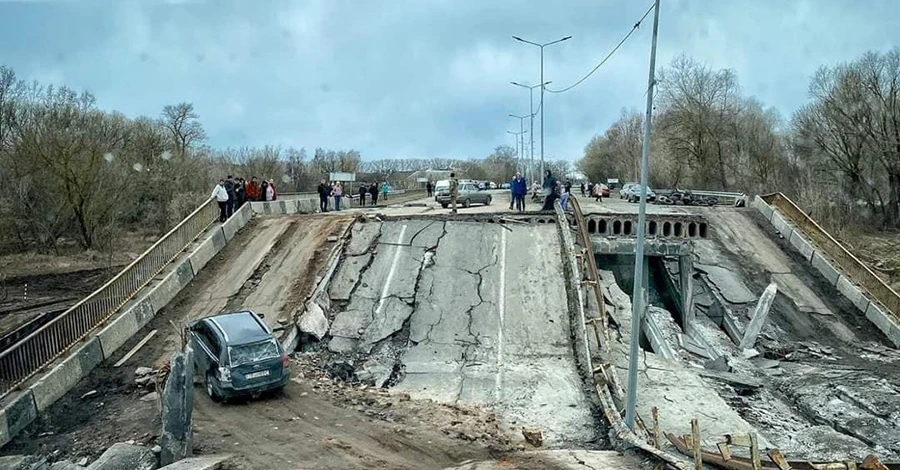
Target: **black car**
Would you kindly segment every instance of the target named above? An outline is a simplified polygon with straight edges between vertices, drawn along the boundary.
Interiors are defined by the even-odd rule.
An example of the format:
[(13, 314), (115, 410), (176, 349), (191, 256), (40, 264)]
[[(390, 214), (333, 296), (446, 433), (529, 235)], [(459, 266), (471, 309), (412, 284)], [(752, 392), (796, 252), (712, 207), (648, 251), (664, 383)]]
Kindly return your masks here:
[(282, 390), (289, 380), (289, 358), (272, 332), (259, 315), (251, 311), (243, 311), (206, 317), (191, 324), (188, 328), (189, 340), (194, 350), (195, 373), (203, 376), (207, 394), (215, 401), (246, 395), (258, 395), (264, 392)]

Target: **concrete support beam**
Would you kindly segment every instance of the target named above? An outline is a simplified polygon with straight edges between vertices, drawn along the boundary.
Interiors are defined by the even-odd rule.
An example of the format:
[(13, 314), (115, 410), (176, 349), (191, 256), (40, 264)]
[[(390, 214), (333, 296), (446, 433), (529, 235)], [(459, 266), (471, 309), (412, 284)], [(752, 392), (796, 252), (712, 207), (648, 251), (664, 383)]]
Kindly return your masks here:
[(841, 275), (837, 282), (837, 287), (838, 291), (854, 304), (860, 311), (864, 313), (867, 312), (870, 302), (861, 289), (848, 278), (842, 275)]
[(694, 327), (695, 317), (693, 293), (693, 258), (690, 254), (679, 256), (679, 272), (682, 306), (681, 304), (683, 325), (681, 325), (684, 333), (690, 336)]
[(836, 286), (840, 277), (840, 273), (834, 265), (823, 255), (819, 252), (815, 251), (812, 258), (812, 264), (828, 281), (832, 286)]
[(22, 393), (9, 404), (0, 411), (0, 447), (9, 442), (15, 435), (36, 419), (37, 415), (37, 410), (32, 391), (29, 389)]
[(777, 284), (771, 283), (765, 290), (758, 302), (750, 322), (745, 331), (739, 346), (742, 349), (749, 349), (753, 347), (765, 322), (777, 292)]

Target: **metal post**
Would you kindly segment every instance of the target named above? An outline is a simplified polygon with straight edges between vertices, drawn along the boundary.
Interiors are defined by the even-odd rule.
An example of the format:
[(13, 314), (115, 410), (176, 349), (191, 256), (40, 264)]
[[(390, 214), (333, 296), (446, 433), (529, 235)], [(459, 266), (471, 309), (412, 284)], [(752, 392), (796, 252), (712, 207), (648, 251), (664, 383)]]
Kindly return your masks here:
[(646, 203), (649, 174), (649, 161), (652, 111), (653, 107), (653, 89), (655, 85), (655, 66), (658, 30), (660, 0), (656, 0), (655, 5), (647, 96), (647, 105), (643, 131), (640, 199), (637, 236), (635, 252), (635, 274), (632, 298), (633, 307), (631, 325), (631, 333), (626, 404), (625, 424), (634, 431), (635, 425), (635, 409), (637, 397), (637, 374), (641, 323), (644, 311), (644, 296), (642, 287), (646, 223)]
[(540, 136), (541, 146), (541, 169), (540, 178), (542, 182), (543, 180), (545, 172), (544, 165), (544, 108), (543, 104), (545, 87), (544, 83), (543, 62), (543, 56), (544, 46), (540, 46), (541, 56), (541, 62), (540, 67), (541, 71), (540, 76), (541, 99), (540, 106), (541, 111), (540, 128), (541, 138)]
[(528, 189), (530, 190), (532, 182), (535, 181), (534, 174), (534, 137), (534, 122), (533, 99), (533, 87), (529, 88), (530, 94), (530, 162), (529, 169), (531, 176), (531, 180), (527, 184)]

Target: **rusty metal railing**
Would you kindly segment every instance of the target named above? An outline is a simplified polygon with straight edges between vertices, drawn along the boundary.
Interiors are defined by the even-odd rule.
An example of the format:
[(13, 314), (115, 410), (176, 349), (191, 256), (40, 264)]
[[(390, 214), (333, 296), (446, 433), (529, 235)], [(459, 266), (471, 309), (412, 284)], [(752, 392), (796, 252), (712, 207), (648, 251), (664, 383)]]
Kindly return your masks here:
[(849, 279), (859, 285), (872, 297), (888, 309), (891, 315), (900, 320), (900, 295), (866, 265), (855, 256), (785, 195), (781, 193), (773, 193), (761, 197), (767, 203), (775, 207), (797, 227), (820, 249), (835, 261)]
[[(582, 270), (586, 272), (587, 276), (586, 283), (591, 284), (596, 299), (604, 333), (609, 331), (608, 316), (605, 309), (605, 304), (599, 273), (594, 256), (590, 235), (586, 224), (584, 215), (576, 198), (569, 198), (568, 203), (571, 206), (580, 238), (583, 251), (582, 254)], [(604, 347), (608, 347), (608, 336), (604, 342)]]
[(16, 343), (0, 354), (0, 398), (4, 397), (43, 368), (62, 355), (113, 315), (156, 276), (192, 242), (217, 220), (219, 212), (217, 203), (210, 198), (200, 206), (108, 282), (69, 309)]

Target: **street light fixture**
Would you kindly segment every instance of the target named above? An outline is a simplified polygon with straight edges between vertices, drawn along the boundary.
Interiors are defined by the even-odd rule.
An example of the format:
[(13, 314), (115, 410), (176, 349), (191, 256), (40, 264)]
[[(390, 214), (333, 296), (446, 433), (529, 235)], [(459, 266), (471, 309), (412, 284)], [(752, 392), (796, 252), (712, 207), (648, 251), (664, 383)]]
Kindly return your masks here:
[(541, 178), (543, 178), (544, 172), (544, 108), (543, 103), (545, 86), (544, 79), (543, 68), (544, 47), (563, 42), (572, 38), (572, 36), (567, 36), (557, 40), (542, 44), (529, 41), (516, 36), (512, 36), (513, 39), (523, 43), (539, 47), (541, 52), (541, 74), (540, 78), (541, 96), (541, 107), (540, 105), (541, 123), (540, 129), (541, 137)]
[[(519, 160), (521, 155), (520, 152), (520, 145), (524, 154), (524, 134), (528, 132), (527, 130), (522, 130), (519, 132), (515, 132), (507, 130), (506, 133), (516, 136), (516, 152), (517, 160)], [(516, 167), (519, 168), (519, 162), (517, 161)], [(520, 140), (520, 135), (521, 137), (521, 143)]]
[[(528, 115), (521, 115), (509, 114), (509, 117), (518, 118), (520, 121), (520, 134), (523, 134), (526, 132), (524, 128), (524, 119), (530, 116)], [(522, 138), (522, 146), (521, 153), (517, 153), (518, 159), (517, 166), (517, 170), (521, 169), (520, 168), (522, 156), (525, 154), (525, 149), (524, 134)]]
[[(533, 109), (533, 90), (541, 85), (541, 84), (529, 86), (515, 81), (511, 81), (510, 84), (520, 87), (525, 88), (529, 90), (530, 98), (530, 152), (529, 154), (530, 158), (529, 169), (531, 181), (535, 181), (534, 174), (534, 132), (534, 119), (535, 113)], [(547, 81), (542, 83), (545, 86), (553, 82), (551, 81)]]

